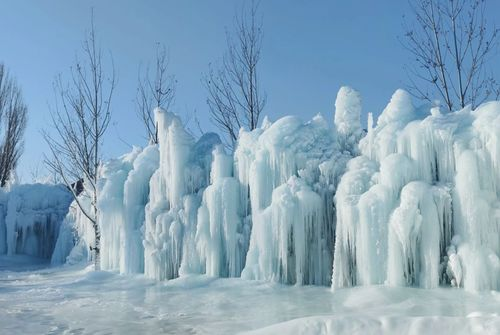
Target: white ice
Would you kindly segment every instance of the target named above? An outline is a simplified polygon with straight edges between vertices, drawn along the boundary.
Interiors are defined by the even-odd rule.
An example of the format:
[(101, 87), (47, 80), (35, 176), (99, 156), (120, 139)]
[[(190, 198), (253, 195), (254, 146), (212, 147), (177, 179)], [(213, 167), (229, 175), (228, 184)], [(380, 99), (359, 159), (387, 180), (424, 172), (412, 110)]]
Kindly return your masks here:
[(50, 260), (53, 255), (63, 220), (68, 212), (68, 207), (72, 200), (69, 190), (62, 185), (37, 184), (27, 185), (14, 185), (8, 190), (0, 189), (0, 254), (6, 254), (10, 255), (21, 254), (44, 258)]
[(259, 281), (250, 281), (239, 278), (223, 279), (201, 275), (192, 275), (165, 282), (150, 280), (141, 275), (120, 275), (114, 272), (94, 271), (90, 268), (67, 266), (62, 268), (40, 269), (39, 260), (21, 256), (13, 259), (0, 256), (0, 318), (1, 332), (7, 334), (210, 334), (235, 334), (251, 330), (255, 334), (412, 334), (497, 334), (500, 327), (500, 295), (496, 292), (471, 293), (450, 288), (423, 290), (414, 288), (374, 286), (345, 289), (334, 292), (323, 286), (290, 286)]
[[(295, 116), (286, 116), (273, 122), (266, 118), (260, 127), (251, 131), (241, 129), (234, 153), (227, 152), (216, 134), (206, 134), (197, 140), (187, 131), (177, 116), (161, 109), (154, 110), (160, 143), (143, 149), (135, 148), (128, 154), (102, 164), (99, 186), (100, 221), (102, 233), (102, 268), (126, 274), (143, 272), (149, 279), (168, 280), (193, 274), (263, 280), (302, 285), (331, 285), (332, 289), (361, 285), (413, 286), (430, 289), (443, 285), (473, 290), (500, 290), (500, 102), (485, 103), (474, 110), (468, 107), (454, 113), (444, 113), (434, 106), (414, 106), (411, 96), (403, 90), (397, 90), (377, 120), (369, 113), (367, 132), (362, 130), (360, 119), (362, 110), (360, 94), (347, 86), (339, 90), (335, 104), (335, 116), (329, 120), (319, 115), (306, 123)], [(62, 225), (53, 263), (68, 261), (72, 263), (89, 257), (87, 250), (93, 238), (87, 219), (73, 208)]]
[[(71, 198), (66, 188), (46, 185), (24, 185), (0, 192), (0, 325), (9, 332), (34, 333), (135, 333), (152, 332), (231, 333), (254, 329), (257, 334), (402, 333), (467, 333), (490, 334), (499, 333), (500, 247), (500, 102), (491, 102), (447, 114), (432, 106), (414, 106), (410, 94), (398, 89), (376, 122), (370, 113), (366, 132), (360, 127), (361, 97), (357, 91), (344, 86), (338, 93), (333, 119), (318, 115), (306, 122), (289, 115), (272, 122), (266, 117), (260, 127), (251, 131), (240, 130), (234, 153), (227, 152), (216, 134), (208, 133), (195, 140), (175, 114), (160, 109), (154, 110), (160, 143), (141, 148), (101, 164), (98, 191), (99, 222), (101, 229), (101, 267), (108, 272), (92, 272), (81, 267), (90, 261), (89, 247), (95, 242), (92, 225), (75, 203), (68, 209)], [(79, 201), (89, 209), (90, 198), (83, 193)], [(66, 266), (37, 270), (50, 264)]]
[(415, 286), (433, 289), (441, 284), (463, 287), (468, 290), (500, 290), (500, 284), (500, 182), (500, 102), (485, 103), (472, 111), (469, 106), (460, 111), (445, 114), (427, 106), (415, 108), (408, 93), (398, 89), (374, 126), (371, 120), (367, 135), (359, 142), (360, 156), (350, 161), (336, 193), (337, 227), (332, 283), (333, 289), (356, 285), (387, 284), (395, 286)]

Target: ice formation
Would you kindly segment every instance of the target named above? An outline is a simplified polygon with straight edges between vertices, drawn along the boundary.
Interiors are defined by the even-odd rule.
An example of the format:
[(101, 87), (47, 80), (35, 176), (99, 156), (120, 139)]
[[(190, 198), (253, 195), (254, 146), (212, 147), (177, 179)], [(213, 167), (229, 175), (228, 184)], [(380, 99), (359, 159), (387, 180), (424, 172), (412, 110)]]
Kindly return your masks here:
[(334, 120), (335, 128), (337, 131), (337, 138), (340, 145), (341, 149), (350, 151), (353, 155), (357, 153), (357, 145), (363, 134), (360, 121), (362, 108), (360, 93), (349, 87), (345, 86), (339, 90), (335, 104), (335, 115)]
[(499, 155), (500, 151), (500, 103), (492, 102), (481, 105), (474, 111), (468, 108), (452, 113), (443, 114), (426, 106), (415, 109), (407, 92), (398, 89), (378, 119), (376, 127), (369, 127), (367, 136), (359, 142), (361, 156), (351, 160), (339, 186), (336, 199), (338, 213), (332, 284), (333, 288), (356, 285), (383, 284), (402, 286), (411, 285), (430, 288), (449, 282), (470, 290), (500, 288), (500, 263), (499, 259), (500, 223)]
[(145, 217), (145, 207), (148, 201), (150, 192), (149, 181), (159, 165), (159, 159), (158, 148), (155, 146), (149, 146), (144, 149), (134, 160), (132, 169), (129, 172), (126, 180), (124, 184), (123, 203), (124, 216), (123, 227), (123, 238), (121, 244), (120, 273), (144, 273), (144, 259), (143, 236), (142, 228)]
[[(184, 128), (179, 117), (157, 108), (155, 115), (158, 126), (159, 144), (139, 149), (103, 165), (99, 187), (100, 222), (102, 226), (102, 267), (126, 273), (144, 273), (148, 277), (163, 280), (194, 273), (204, 273), (213, 276), (268, 280), (291, 284), (331, 285), (333, 289), (347, 286), (380, 284), (432, 288), (442, 285), (451, 285), (471, 290), (500, 289), (500, 102), (485, 103), (474, 110), (468, 108), (452, 113), (441, 113), (437, 107), (423, 106), (416, 109), (408, 92), (397, 90), (375, 124), (373, 115), (369, 114), (367, 132), (360, 125), (361, 101), (359, 93), (344, 86), (337, 96), (334, 122), (329, 122), (319, 115), (305, 123), (296, 117), (288, 116), (271, 123), (266, 117), (260, 128), (251, 131), (241, 130), (234, 153), (227, 153), (216, 134), (206, 134), (196, 141)], [(57, 248), (59, 261), (69, 254), (69, 261), (84, 254), (93, 237), (85, 218), (75, 209), (70, 213), (62, 226)], [(68, 241), (73, 230), (80, 232), (76, 240)], [(71, 244), (77, 245), (70, 254)]]
[[(99, 222), (101, 227), (101, 268), (107, 270), (116, 270), (122, 273), (144, 273), (150, 277), (158, 279), (170, 279), (178, 276), (182, 261), (186, 272), (199, 272), (201, 266), (197, 253), (192, 253), (196, 248), (195, 243), (197, 214), (203, 191), (209, 183), (213, 149), (221, 143), (219, 137), (212, 133), (205, 134), (197, 141), (185, 130), (179, 118), (171, 113), (159, 109), (155, 111), (159, 132), (160, 144), (148, 146), (144, 149), (134, 148), (132, 152), (107, 162), (100, 169), (100, 177), (98, 187)], [(63, 234), (57, 245), (58, 259), (68, 258), (71, 262), (90, 257), (87, 248), (95, 242), (92, 225), (75, 204), (63, 225)], [(88, 197), (82, 195), (80, 201), (85, 206), (89, 207)], [(78, 236), (75, 240), (69, 232), (77, 230)], [(72, 252), (68, 245), (74, 245)]]
[(240, 184), (233, 176), (233, 162), (231, 156), (226, 155), (222, 147), (218, 145), (213, 152), (213, 161), (211, 173), (211, 184), (203, 193), (203, 200), (201, 206), (198, 210), (198, 219), (196, 235), (196, 244), (200, 256), (203, 272), (209, 275), (223, 277), (236, 277), (240, 275), (244, 265), (247, 251), (249, 228), (244, 225), (240, 203), (238, 200), (240, 195)]
[(0, 254), (21, 254), (50, 259), (53, 253), (58, 238), (61, 225), (67, 213), (72, 199), (69, 191), (63, 185), (28, 184), (24, 185), (15, 185), (9, 190), (0, 190)]
[(339, 178), (350, 155), (342, 154), (336, 141), (335, 132), (322, 116), (317, 116), (311, 121), (304, 124), (298, 118), (289, 116), (281, 119), (272, 124), (269, 121), (263, 129), (257, 129), (251, 132), (241, 132), (235, 155), (235, 162), (242, 188), (241, 200), (251, 211), (252, 231), (246, 265), (242, 275), (244, 278), (272, 280), (294, 284), (328, 284), (330, 280), (335, 223), (333, 196)]
[(98, 221), (101, 228), (101, 267), (104, 269), (115, 269), (120, 268), (121, 259), (124, 254), (122, 250), (125, 239), (125, 221), (126, 217), (124, 211), (124, 190), (125, 182), (136, 158), (139, 153), (139, 149), (134, 149), (132, 152), (117, 159), (110, 160), (101, 168), (98, 189), (98, 208), (100, 208)]
[(181, 265), (184, 245), (194, 245), (190, 240), (195, 236), (193, 230), (197, 226), (190, 220), (197, 209), (191, 202), (199, 203), (199, 193), (209, 184), (210, 166), (210, 158), (214, 145), (221, 143), (217, 136), (203, 136), (196, 144), (193, 138), (184, 128), (179, 118), (173, 114), (157, 108), (155, 112), (155, 119), (158, 125), (159, 147), (159, 167), (154, 173), (150, 181), (149, 202), (146, 207), (146, 214), (144, 227), (145, 269), (146, 276), (158, 279), (171, 279), (178, 276)]

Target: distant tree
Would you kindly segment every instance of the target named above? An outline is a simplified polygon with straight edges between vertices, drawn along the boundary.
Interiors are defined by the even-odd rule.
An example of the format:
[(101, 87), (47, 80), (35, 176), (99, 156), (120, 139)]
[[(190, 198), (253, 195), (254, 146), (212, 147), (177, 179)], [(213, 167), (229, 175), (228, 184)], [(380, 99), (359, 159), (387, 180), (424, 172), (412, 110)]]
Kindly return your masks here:
[(139, 80), (136, 99), (137, 114), (143, 123), (149, 139), (151, 143), (158, 143), (158, 135), (157, 126), (154, 120), (154, 108), (159, 107), (165, 109), (169, 108), (175, 96), (175, 80), (174, 76), (168, 74), (168, 65), (169, 63), (166, 51), (164, 46), (157, 45), (155, 65), (153, 79), (150, 75), (148, 66), (144, 74), (139, 71)]
[(208, 92), (208, 104), (212, 122), (228, 137), (227, 142), (232, 148), (237, 140), (240, 127), (245, 127), (250, 130), (256, 129), (262, 111), (265, 105), (266, 99), (265, 94), (261, 94), (258, 72), (258, 64), (261, 55), (262, 37), (262, 21), (257, 17), (258, 9), (258, 3), (252, 1), (249, 9), (243, 8), (240, 14), (236, 14), (234, 18), (236, 33), (233, 35), (226, 31), (227, 51), (223, 58), (221, 66), (215, 70), (211, 64), (208, 73), (203, 79)]
[(410, 84), (409, 89), (414, 96), (431, 102), (436, 97), (442, 99), (447, 109), (451, 110), (471, 104), (473, 108), (489, 98), (498, 98), (500, 94), (500, 87), (498, 82), (488, 71), (486, 65), (497, 50), (499, 29), (494, 26), (488, 24), (485, 16), (486, 8), (486, 0), (411, 0), (410, 4), (416, 21), (416, 25), (405, 23), (405, 37), (402, 43), (414, 57), (414, 62), (408, 70)]
[(45, 183), (57, 185), (63, 183), (60, 176), (52, 171), (54, 170), (47, 171), (45, 165), (42, 160), (41, 164), (37, 163), (33, 165), (29, 168), (30, 182), (33, 183)]
[(27, 123), (27, 107), (24, 102), (21, 89), (13, 78), (9, 74), (4, 65), (0, 63), (0, 124), (3, 132), (0, 144), (0, 186), (4, 188), (11, 177), (17, 166), (20, 157), (22, 153), (24, 144), (23, 139)]
[[(92, 14), (91, 29), (83, 43), (83, 53), (85, 61), (76, 61), (75, 67), (71, 69), (71, 79), (67, 84), (63, 84), (60, 75), (54, 84), (56, 95), (56, 104), (52, 112), (52, 124), (54, 131), (50, 133), (45, 130), (44, 135), (52, 154), (46, 161), (48, 167), (60, 177), (71, 191), (75, 201), (81, 211), (94, 227), (95, 243), (91, 248), (96, 270), (100, 269), (100, 236), (98, 198), (98, 190), (97, 185), (102, 154), (101, 149), (111, 117), (111, 101), (116, 82), (114, 66), (108, 74), (103, 68), (101, 48), (97, 44), (94, 23)], [(83, 202), (82, 196), (90, 199), (90, 210)], [(84, 188), (80, 198), (77, 185), (81, 185), (82, 179)]]

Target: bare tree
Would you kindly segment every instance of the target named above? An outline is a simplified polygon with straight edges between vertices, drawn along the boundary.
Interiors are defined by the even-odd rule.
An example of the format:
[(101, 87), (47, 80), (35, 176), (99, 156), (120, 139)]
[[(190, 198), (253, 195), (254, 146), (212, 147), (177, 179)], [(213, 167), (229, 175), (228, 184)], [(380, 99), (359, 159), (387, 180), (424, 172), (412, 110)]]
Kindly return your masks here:
[(17, 165), (23, 149), (23, 138), (27, 123), (27, 107), (23, 100), (22, 91), (14, 79), (10, 77), (4, 65), (0, 63), (0, 120), (3, 130), (3, 137), (0, 144), (0, 186), (4, 187), (9, 180)]
[(157, 45), (154, 73), (154, 78), (150, 77), (148, 65), (143, 76), (139, 70), (139, 81), (136, 98), (137, 112), (145, 127), (150, 142), (154, 143), (158, 143), (158, 136), (157, 125), (155, 124), (153, 112), (155, 107), (159, 107), (165, 109), (169, 108), (175, 95), (175, 80), (174, 76), (168, 74), (168, 66), (169, 62), (166, 51), (164, 46)]
[(414, 0), (410, 2), (416, 21), (416, 27), (405, 24), (406, 33), (403, 44), (415, 58), (414, 66), (409, 67), (410, 92), (417, 97), (431, 102), (437, 96), (444, 101), (447, 109), (451, 110), (471, 104), (473, 108), (491, 97), (498, 99), (500, 92), (500, 87), (495, 79), (487, 70), (486, 66), (492, 55), (497, 50), (499, 29), (493, 26), (489, 28), (485, 15), (486, 7), (485, 0)]
[[(82, 213), (92, 224), (94, 231), (95, 243), (91, 247), (96, 270), (100, 268), (100, 235), (98, 199), (98, 189), (97, 184), (102, 153), (101, 149), (106, 131), (111, 118), (111, 101), (116, 82), (114, 66), (108, 74), (103, 69), (101, 48), (97, 44), (94, 23), (92, 14), (91, 29), (83, 44), (83, 53), (85, 61), (81, 62), (77, 59), (75, 67), (71, 69), (71, 78), (67, 84), (63, 84), (60, 75), (54, 85), (56, 96), (55, 108), (51, 111), (53, 131), (43, 133), (51, 151), (51, 157), (46, 159), (47, 164), (64, 182), (71, 191), (75, 201)], [(81, 185), (82, 180), (84, 188), (80, 196), (77, 185)], [(90, 208), (85, 203), (85, 197), (90, 203)]]
[(233, 147), (237, 139), (240, 127), (245, 127), (251, 131), (257, 127), (260, 115), (266, 103), (265, 94), (261, 94), (257, 68), (261, 53), (262, 37), (262, 20), (257, 17), (258, 11), (258, 3), (251, 1), (251, 7), (247, 9), (243, 8), (240, 14), (235, 16), (235, 27), (236, 31), (233, 37), (228, 31), (226, 35), (228, 49), (223, 58), (221, 66), (215, 70), (211, 64), (208, 74), (203, 79), (208, 92), (208, 97), (207, 101), (213, 123), (228, 136), (228, 144)]

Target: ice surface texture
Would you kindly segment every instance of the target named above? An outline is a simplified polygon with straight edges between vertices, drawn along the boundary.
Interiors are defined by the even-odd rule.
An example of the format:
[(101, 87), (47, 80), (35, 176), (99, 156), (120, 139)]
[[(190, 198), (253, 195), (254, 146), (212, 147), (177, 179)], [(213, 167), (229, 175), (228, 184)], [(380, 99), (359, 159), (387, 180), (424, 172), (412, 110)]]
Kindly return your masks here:
[(485, 103), (473, 111), (469, 107), (454, 113), (441, 114), (437, 108), (414, 108), (408, 93), (398, 89), (379, 118), (376, 127), (369, 127), (367, 135), (358, 143), (361, 155), (349, 162), (347, 171), (342, 178), (336, 197), (338, 216), (332, 283), (333, 288), (357, 285), (386, 284), (397, 286), (413, 285), (425, 288), (437, 287), (441, 283), (450, 283), (471, 290), (500, 289), (500, 263), (499, 259), (500, 225), (500, 102)]
[[(225, 151), (217, 134), (206, 134), (197, 141), (186, 131), (178, 117), (161, 109), (155, 111), (160, 144), (140, 149), (103, 165), (99, 192), (102, 232), (102, 267), (126, 273), (145, 273), (148, 277), (163, 280), (194, 273), (205, 273), (212, 276), (267, 280), (293, 284), (331, 285), (333, 289), (349, 286), (379, 284), (433, 288), (443, 284), (474, 290), (500, 289), (500, 102), (482, 104), (475, 111), (468, 108), (452, 113), (441, 113), (437, 107), (423, 106), (415, 108), (408, 92), (397, 90), (375, 124), (370, 113), (367, 132), (360, 127), (361, 97), (355, 90), (344, 86), (338, 93), (333, 124), (319, 115), (305, 123), (293, 116), (286, 116), (272, 123), (266, 118), (261, 127), (251, 131), (241, 130), (235, 152), (231, 154)], [(79, 251), (72, 252), (75, 257), (83, 252), (82, 244), (92, 243), (84, 217), (76, 212), (66, 218), (80, 233)], [(61, 250), (67, 250), (68, 243), (61, 242)]]
[[(0, 190), (0, 254), (6, 254), (10, 255), (21, 254), (50, 259), (54, 253), (56, 242), (60, 233), (61, 225), (68, 211), (72, 198), (68, 189), (61, 185), (32, 184), (34, 185), (13, 185), (10, 190)], [(63, 240), (70, 240), (72, 236), (66, 236)], [(71, 250), (72, 244), (66, 249), (66, 253)], [(56, 258), (60, 255), (56, 252)]]

